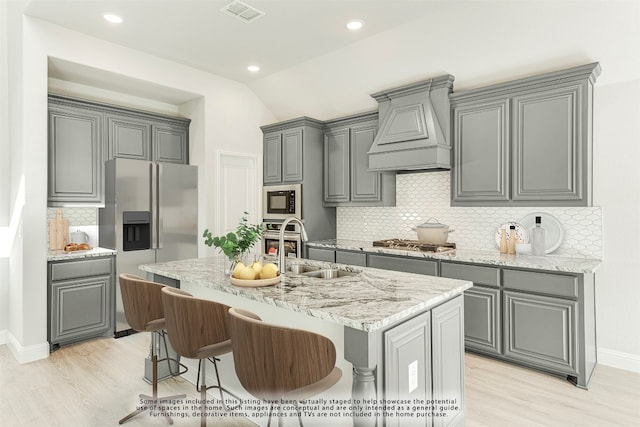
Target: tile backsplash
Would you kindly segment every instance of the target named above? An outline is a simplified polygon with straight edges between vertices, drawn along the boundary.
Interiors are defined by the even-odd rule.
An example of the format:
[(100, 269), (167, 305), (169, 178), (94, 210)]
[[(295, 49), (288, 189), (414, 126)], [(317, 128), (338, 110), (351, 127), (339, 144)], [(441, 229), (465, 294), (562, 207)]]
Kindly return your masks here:
[[(98, 208), (61, 208), (63, 217), (69, 221), (69, 231), (84, 231), (89, 237), (89, 244), (92, 246), (99, 246), (98, 237)], [(49, 222), (48, 220), (56, 218), (56, 212), (58, 208), (47, 208), (47, 245), (49, 241)]]
[(500, 225), (510, 221), (519, 221), (531, 212), (542, 212), (552, 215), (558, 219), (563, 228), (564, 238), (561, 245), (553, 254), (558, 256), (602, 258), (602, 215), (600, 207), (450, 207), (450, 171), (397, 174), (396, 189), (396, 207), (369, 207), (365, 208), (345, 207), (337, 207), (337, 237), (342, 239), (375, 240), (390, 238), (417, 239), (416, 234), (411, 228), (433, 218), (455, 230), (449, 237), (449, 242), (455, 242), (458, 248), (481, 250), (498, 250), (495, 241), (495, 233)]

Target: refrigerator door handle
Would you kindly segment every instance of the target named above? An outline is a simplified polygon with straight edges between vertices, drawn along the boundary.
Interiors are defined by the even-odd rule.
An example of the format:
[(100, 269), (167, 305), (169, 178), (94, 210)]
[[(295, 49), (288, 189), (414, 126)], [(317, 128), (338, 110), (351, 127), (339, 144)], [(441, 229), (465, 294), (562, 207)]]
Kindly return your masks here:
[(157, 163), (156, 188), (157, 195), (156, 202), (155, 210), (157, 218), (157, 226), (156, 230), (157, 242), (157, 249), (163, 248), (163, 222), (164, 218), (163, 211), (161, 208), (163, 206), (163, 190), (161, 187), (161, 185), (164, 173), (164, 169), (162, 163)]
[(158, 217), (158, 192), (157, 165), (154, 163), (150, 163), (150, 194), (151, 230), (151, 249), (157, 249), (158, 245), (158, 235), (157, 231)]

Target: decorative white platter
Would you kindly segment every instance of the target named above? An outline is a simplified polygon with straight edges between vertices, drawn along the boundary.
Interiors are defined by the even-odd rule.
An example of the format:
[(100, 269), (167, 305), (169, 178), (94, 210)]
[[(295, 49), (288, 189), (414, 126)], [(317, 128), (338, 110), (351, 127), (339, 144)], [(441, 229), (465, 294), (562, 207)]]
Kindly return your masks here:
[(527, 215), (520, 220), (520, 223), (528, 230), (529, 234), (534, 227), (535, 229), (535, 216), (541, 216), (541, 225), (545, 230), (545, 253), (551, 253), (559, 248), (562, 243), (564, 236), (563, 228), (559, 220), (554, 216), (550, 214), (542, 212), (535, 212)]
[(281, 277), (279, 273), (276, 277), (268, 279), (260, 279), (252, 280), (240, 279), (230, 276), (230, 281), (233, 285), (241, 287), (262, 287), (275, 285), (281, 281)]
[(517, 241), (515, 242), (525, 243), (529, 243), (529, 234), (527, 228), (520, 223), (511, 221), (503, 224), (498, 227), (495, 234), (495, 241), (498, 248), (500, 247), (501, 239), (501, 233), (502, 229), (506, 229), (506, 233), (507, 243), (510, 239), (510, 226), (513, 225), (515, 226), (515, 233)]

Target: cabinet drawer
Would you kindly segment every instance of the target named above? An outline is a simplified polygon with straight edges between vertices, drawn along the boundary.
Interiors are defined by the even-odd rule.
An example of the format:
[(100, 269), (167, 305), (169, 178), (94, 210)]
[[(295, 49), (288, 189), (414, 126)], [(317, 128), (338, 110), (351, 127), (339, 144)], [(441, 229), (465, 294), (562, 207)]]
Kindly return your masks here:
[(333, 250), (316, 248), (312, 247), (307, 247), (307, 258), (313, 260), (323, 261), (328, 262), (335, 262), (335, 251)]
[(418, 259), (410, 259), (402, 257), (392, 256), (377, 255), (369, 254), (368, 267), (384, 269), (410, 273), (415, 273), (436, 276), (437, 274), (437, 262), (428, 260)]
[(546, 294), (556, 296), (574, 298), (578, 298), (578, 278), (574, 276), (532, 272), (505, 269), (503, 272), (503, 282), (504, 288)]
[(476, 285), (481, 285), (493, 287), (500, 287), (500, 269), (498, 268), (482, 266), (462, 264), (446, 262), (441, 262), (441, 276), (444, 277), (456, 279), (472, 281)]
[(362, 266), (366, 266), (366, 253), (343, 251), (335, 251), (335, 261), (338, 263), (352, 265)]
[(53, 281), (85, 277), (111, 274), (112, 266), (112, 257), (103, 257), (105, 258), (84, 259), (82, 260), (51, 264), (51, 280)]

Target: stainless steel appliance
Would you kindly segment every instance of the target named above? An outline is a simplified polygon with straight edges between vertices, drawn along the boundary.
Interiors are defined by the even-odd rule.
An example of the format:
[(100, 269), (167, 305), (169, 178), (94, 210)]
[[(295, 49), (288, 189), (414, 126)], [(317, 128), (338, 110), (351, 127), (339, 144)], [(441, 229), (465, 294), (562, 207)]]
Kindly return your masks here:
[[(127, 273), (142, 275), (137, 266), (143, 264), (193, 258), (197, 258), (197, 167), (188, 165), (144, 161), (120, 158), (105, 161), (105, 207), (99, 210), (99, 238), (100, 246), (116, 250), (116, 274)], [(119, 284), (116, 289), (115, 337), (131, 334), (131, 329), (125, 318)]]
[[(279, 236), (282, 224), (282, 222), (272, 222), (266, 221), (263, 223), (267, 231), (263, 236), (263, 255), (267, 258), (277, 259), (279, 243)], [(284, 237), (285, 256), (294, 256), (298, 258), (302, 258), (302, 247), (301, 230), (298, 224), (292, 223), (286, 225)]]
[(263, 220), (272, 220), (276, 219), (283, 220), (291, 216), (302, 218), (302, 184), (292, 184), (290, 185), (281, 185), (267, 186), (263, 187)]

